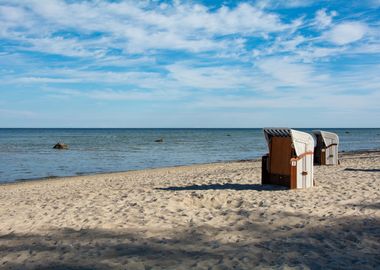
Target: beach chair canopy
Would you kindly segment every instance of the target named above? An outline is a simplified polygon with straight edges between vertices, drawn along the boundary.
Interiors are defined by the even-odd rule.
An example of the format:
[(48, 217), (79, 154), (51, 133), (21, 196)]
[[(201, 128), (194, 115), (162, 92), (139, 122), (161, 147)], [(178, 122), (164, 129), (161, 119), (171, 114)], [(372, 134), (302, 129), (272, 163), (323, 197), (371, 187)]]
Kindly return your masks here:
[(332, 144), (339, 144), (339, 138), (337, 134), (330, 132), (319, 130), (313, 130), (312, 132), (313, 134), (321, 136), (326, 147), (327, 147)]
[(290, 137), (292, 141), (297, 157), (307, 152), (313, 152), (314, 150), (315, 142), (313, 136), (307, 133), (295, 130), (288, 128), (264, 128), (264, 132), (265, 136), (268, 146), (269, 146), (271, 137)]

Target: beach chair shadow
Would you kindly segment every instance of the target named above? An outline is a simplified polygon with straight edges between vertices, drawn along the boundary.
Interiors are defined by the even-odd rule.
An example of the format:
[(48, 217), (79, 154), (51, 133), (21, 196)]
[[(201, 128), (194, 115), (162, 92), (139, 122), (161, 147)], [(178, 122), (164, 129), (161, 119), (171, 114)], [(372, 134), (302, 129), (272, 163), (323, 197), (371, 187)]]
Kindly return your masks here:
[(380, 172), (380, 169), (368, 169), (352, 168), (345, 168), (344, 171), (353, 171), (368, 172)]
[(358, 203), (360, 204), (347, 204), (348, 206), (355, 207), (365, 208), (377, 210), (380, 210), (380, 203), (366, 204), (362, 204)]
[(179, 186), (175, 186), (160, 188), (156, 188), (157, 190), (172, 191), (192, 191), (213, 190), (231, 190), (242, 191), (246, 190), (265, 191), (276, 191), (287, 190), (287, 188), (285, 187), (273, 185), (250, 184), (238, 184), (227, 183), (223, 184), (215, 184), (201, 185)]

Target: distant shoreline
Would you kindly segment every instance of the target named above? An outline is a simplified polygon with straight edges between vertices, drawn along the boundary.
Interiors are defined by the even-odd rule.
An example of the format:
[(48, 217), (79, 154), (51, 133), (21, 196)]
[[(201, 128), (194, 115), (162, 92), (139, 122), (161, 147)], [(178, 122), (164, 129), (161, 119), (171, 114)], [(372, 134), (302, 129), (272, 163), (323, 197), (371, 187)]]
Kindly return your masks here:
[[(32, 182), (61, 180), (67, 178), (77, 178), (89, 176), (94, 176), (111, 175), (127, 173), (132, 172), (139, 172), (156, 170), (178, 168), (182, 168), (202, 166), (224, 164), (235, 163), (252, 162), (256, 162), (261, 160), (261, 158), (253, 158), (251, 159), (243, 159), (222, 161), (210, 162), (206, 163), (202, 163), (184, 164), (171, 166), (155, 167), (133, 170), (118, 171), (102, 172), (86, 173), (74, 175), (62, 176), (56, 176), (40, 177), (25, 179), (18, 179), (13, 181), (7, 182), (0, 182), (0, 186)], [(344, 151), (339, 152), (341, 158), (343, 155), (343, 157), (360, 154), (380, 154), (380, 149), (370, 149), (366, 150)]]

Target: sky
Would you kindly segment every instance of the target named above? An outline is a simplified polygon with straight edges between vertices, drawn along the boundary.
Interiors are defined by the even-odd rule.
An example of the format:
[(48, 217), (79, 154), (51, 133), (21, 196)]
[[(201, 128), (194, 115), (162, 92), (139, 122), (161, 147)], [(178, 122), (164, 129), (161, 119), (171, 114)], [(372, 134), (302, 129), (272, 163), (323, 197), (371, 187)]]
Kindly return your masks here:
[(250, 128), (270, 126), (293, 127), (380, 127), (380, 0), (351, 1), (347, 0), (297, 0), (279, 1), (275, 0), (229, 1), (146, 1), (0, 0), (0, 127), (104, 127), (137, 128), (141, 127)]

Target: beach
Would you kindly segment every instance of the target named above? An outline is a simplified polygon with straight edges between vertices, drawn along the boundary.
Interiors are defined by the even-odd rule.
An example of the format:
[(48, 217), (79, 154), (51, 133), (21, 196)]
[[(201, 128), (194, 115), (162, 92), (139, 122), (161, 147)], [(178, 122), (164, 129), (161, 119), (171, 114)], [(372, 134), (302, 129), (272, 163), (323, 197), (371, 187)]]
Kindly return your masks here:
[(314, 166), (315, 187), (301, 190), (288, 190), (281, 187), (261, 185), (261, 160), (205, 164), (63, 178), (21, 182), (0, 185), (0, 269), (231, 269), (374, 269), (380, 267), (380, 152), (362, 152), (342, 155), (338, 166)]

